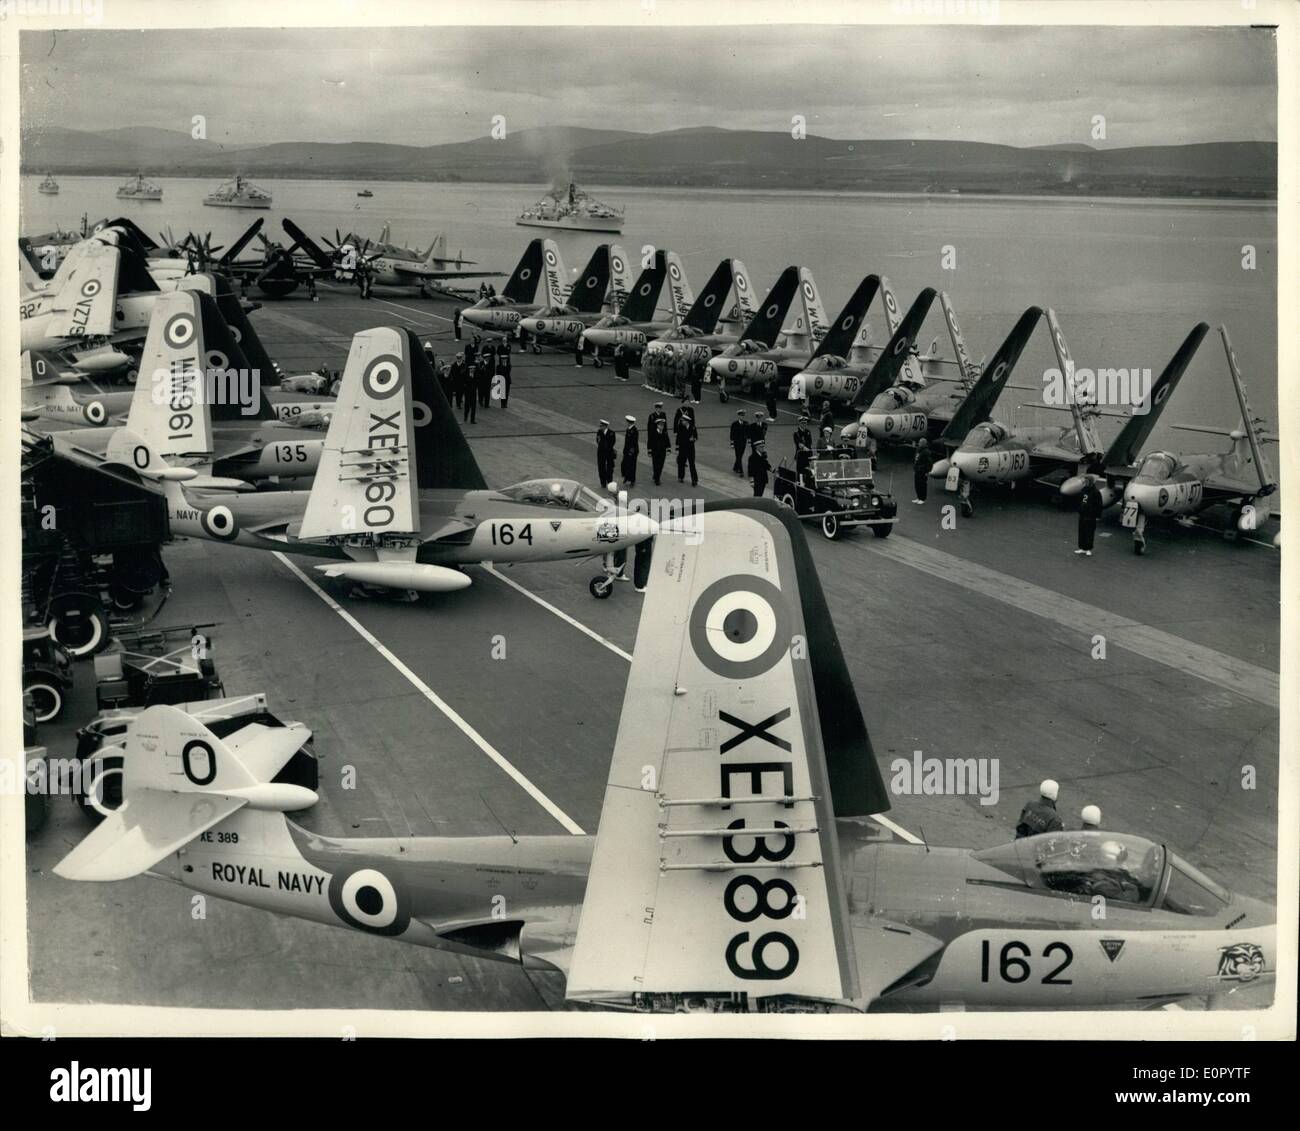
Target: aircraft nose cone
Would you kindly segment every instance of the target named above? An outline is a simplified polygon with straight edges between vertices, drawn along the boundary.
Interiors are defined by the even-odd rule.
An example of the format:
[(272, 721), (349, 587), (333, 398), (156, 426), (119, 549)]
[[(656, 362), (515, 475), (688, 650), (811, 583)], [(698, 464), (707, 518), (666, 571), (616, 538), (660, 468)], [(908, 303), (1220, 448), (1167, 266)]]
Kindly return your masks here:
[(1126, 486), (1124, 494), (1124, 502), (1131, 502), (1136, 504), (1141, 512), (1145, 514), (1159, 513), (1161, 488), (1153, 483), (1145, 482), (1135, 479)]
[(520, 328), (529, 333), (537, 333), (542, 320), (535, 318), (521, 318), (519, 322)]
[(708, 369), (714, 374), (721, 378), (735, 372), (735, 359), (720, 356), (712, 358), (708, 361)]
[(867, 412), (862, 414), (860, 422), (872, 437), (879, 440), (887, 438), (891, 433), (886, 423), (892, 418), (887, 414)]
[(979, 457), (978, 453), (955, 451), (951, 457), (951, 463), (957, 467), (965, 476), (972, 477), (977, 473)]

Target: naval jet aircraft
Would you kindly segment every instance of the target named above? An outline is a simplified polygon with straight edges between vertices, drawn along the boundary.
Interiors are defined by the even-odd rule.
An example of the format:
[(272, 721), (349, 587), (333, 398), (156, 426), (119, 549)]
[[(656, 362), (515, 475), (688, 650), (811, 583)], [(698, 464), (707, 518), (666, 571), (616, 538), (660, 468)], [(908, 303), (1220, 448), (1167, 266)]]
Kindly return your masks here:
[(1152, 451), (1139, 459), (1137, 455), (1209, 327), (1203, 322), (1192, 331), (1158, 381), (1151, 388), (1146, 415), (1134, 415), (1105, 454), (1098, 473), (1070, 478), (1061, 485), (1063, 495), (1080, 494), (1088, 477), (1099, 482), (1105, 505), (1123, 499), (1122, 525), (1133, 530), (1134, 553), (1144, 554), (1146, 521), (1152, 516), (1190, 517), (1218, 504), (1233, 507), (1233, 525), (1226, 534), (1253, 532), (1269, 515), (1269, 499), (1279, 488), (1261, 445), (1277, 442), (1277, 437), (1264, 432), (1264, 419), (1253, 415), (1226, 327), (1219, 327), (1242, 424), (1230, 430), (1196, 425), (1173, 425), (1178, 429), (1229, 437), (1233, 445), (1225, 452), (1198, 454)]
[(461, 311), (461, 319), (466, 325), (482, 331), (511, 334), (516, 332), (520, 318), (536, 311), (540, 305), (535, 300), (538, 286), (542, 283), (544, 263), (551, 253), (558, 257), (558, 249), (553, 240), (534, 239), (528, 245), (499, 295), (480, 299), (473, 305)]
[[(859, 403), (861, 386), (875, 373), (878, 383), (879, 371), (874, 368), (898, 342), (897, 333), (904, 320), (888, 277), (874, 276), (877, 280), (891, 343), (883, 350), (871, 344), (871, 329), (865, 318), (850, 349), (839, 355), (819, 351), (791, 380), (787, 399), (809, 403), (812, 397), (829, 402), (833, 409)], [(915, 364), (918, 357), (915, 338), (921, 329), (918, 321), (900, 364), (889, 361), (890, 371), (901, 372), (903, 383), (924, 384)], [(931, 299), (925, 299), (921, 321), (929, 310)], [(923, 301), (919, 295), (913, 310)], [(855, 435), (857, 430), (853, 428), (848, 437)]]
[[(383, 326), (355, 335), (311, 490), (246, 493), (212, 491), (208, 482), (184, 486), (173, 477), (162, 476), (172, 532), (178, 534), (325, 559), (319, 568), (326, 576), (351, 581), (358, 590), (386, 590), (405, 594), (456, 591), (471, 584), (459, 566), (489, 562), (581, 560), (625, 550), (655, 534), (655, 522), (641, 513), (620, 513), (611, 502), (571, 479), (537, 478), (497, 490), (489, 490), (415, 335)], [(171, 426), (166, 407), (136, 398), (130, 428), (117, 430), (104, 455), (104, 462), (132, 466), (147, 478), (166, 466), (144, 433)], [(206, 353), (203, 326), (193, 323), (161, 337), (163, 370), (189, 372)], [(149, 422), (136, 421), (135, 404), (154, 407)]]
[(540, 353), (542, 345), (573, 348), (584, 330), (599, 323), (605, 315), (618, 312), (619, 305), (630, 289), (626, 255), (618, 245), (602, 244), (597, 246), (585, 268), (572, 285), (566, 283), (567, 274), (557, 246), (547, 246), (544, 258), (544, 274), (547, 302), (545, 306), (519, 320), (521, 339), (525, 334), (534, 353)]
[[(159, 294), (141, 358), (141, 377), (136, 381), (124, 426), (83, 428), (56, 433), (63, 442), (83, 450), (108, 454), (121, 449), (127, 437), (146, 445), (157, 462), (193, 469), (208, 486), (245, 490), (251, 480), (313, 476), (325, 446), (321, 435), (283, 425), (253, 379), (253, 368), (228, 329), (213, 298), (199, 289), (187, 287)], [(195, 281), (211, 281), (196, 275)]]
[(709, 370), (719, 382), (720, 391), (731, 381), (738, 382), (742, 392), (748, 393), (755, 384), (764, 385), (783, 374), (788, 377), (808, 363), (827, 335), (829, 322), (811, 271), (801, 266), (798, 270), (798, 304), (793, 322), (785, 325), (770, 343), (744, 335), (708, 362)]
[[(725, 259), (720, 262), (680, 325), (666, 330), (646, 345), (642, 355), (642, 369), (652, 383), (683, 375), (705, 365), (715, 352), (739, 340), (741, 328), (756, 316), (758, 308), (747, 269), (739, 259)], [(735, 300), (729, 307), (725, 299), (734, 292)]]
[[(315, 801), (312, 791), (285, 791), (272, 780), (290, 745), (298, 749), (307, 735), (260, 735), (249, 745), (231, 743), (176, 707), (158, 704), (139, 714), (110, 756), (123, 756), (122, 804), (57, 864), (55, 874), (68, 880), (110, 882), (148, 873), (204, 894), (277, 913), (563, 976), (570, 1005), (640, 1012), (838, 1012), (962, 1006), (1063, 1009), (1123, 1004), (1146, 1006), (1271, 982), (1278, 964), (1275, 908), (1229, 891), (1154, 838), (1095, 831), (1049, 833), (978, 851), (871, 841), (863, 819), (891, 805), (798, 516), (765, 499), (709, 503), (701, 514), (667, 520), (658, 532), (597, 835), (339, 838), (306, 831), (285, 815)], [(365, 371), (374, 390), (404, 395), (395, 375), (382, 354), (370, 356)], [(374, 346), (402, 349), (403, 332), (382, 330)], [(510, 914), (501, 918), (488, 894), (503, 894)]]
[[(694, 301), (681, 263), (676, 253), (656, 250), (651, 265), (643, 269), (617, 313), (608, 314), (582, 332), (579, 339), (584, 349), (590, 351), (596, 368), (604, 365), (599, 352), (603, 349), (612, 350), (621, 345), (627, 353), (636, 356), (643, 351), (648, 339), (675, 326)], [(671, 318), (666, 320), (656, 318), (660, 295), (666, 282), (671, 282), (670, 291), (674, 302)]]
[(1016, 363), (1044, 310), (1033, 306), (1024, 312), (1009, 336), (940, 435), (939, 442), (950, 450), (949, 456), (936, 462), (931, 472), (932, 477), (945, 479), (946, 490), (958, 492), (961, 513), (969, 518), (975, 511), (970, 489), (973, 482), (1014, 484), (1029, 479), (1056, 487), (1064, 477), (1083, 474), (1101, 459), (1103, 448), (1095, 431), (1093, 406), (1082, 403), (1073, 381), (1074, 366), (1053, 311), (1046, 312), (1061, 371), (1065, 375), (1068, 406), (1072, 425), (1023, 428), (991, 420), (992, 409), (1009, 380)]

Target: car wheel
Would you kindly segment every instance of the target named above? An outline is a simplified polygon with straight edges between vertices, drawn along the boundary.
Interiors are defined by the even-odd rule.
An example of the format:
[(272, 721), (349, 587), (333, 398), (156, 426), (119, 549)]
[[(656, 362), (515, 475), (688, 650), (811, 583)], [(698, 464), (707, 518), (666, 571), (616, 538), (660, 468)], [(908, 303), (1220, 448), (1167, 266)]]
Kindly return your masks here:
[(48, 623), (51, 638), (66, 649), (69, 655), (77, 659), (92, 655), (107, 645), (109, 638), (109, 627), (101, 611), (97, 608), (88, 609), (83, 605), (79, 607), (65, 608), (54, 613)]
[(893, 529), (893, 523), (882, 523), (871, 526), (873, 535), (878, 538), (885, 538), (889, 536)]
[(794, 495), (790, 493), (787, 493), (780, 496), (779, 500), (780, 504), (792, 510), (796, 510), (796, 504)]
[(64, 701), (63, 693), (57, 682), (44, 672), (33, 672), (24, 676), (24, 691), (31, 696), (36, 723), (47, 723), (57, 718), (63, 709)]
[(830, 540), (834, 540), (839, 537), (841, 530), (840, 521), (836, 515), (832, 514), (826, 514), (821, 521), (821, 528), (824, 536)]

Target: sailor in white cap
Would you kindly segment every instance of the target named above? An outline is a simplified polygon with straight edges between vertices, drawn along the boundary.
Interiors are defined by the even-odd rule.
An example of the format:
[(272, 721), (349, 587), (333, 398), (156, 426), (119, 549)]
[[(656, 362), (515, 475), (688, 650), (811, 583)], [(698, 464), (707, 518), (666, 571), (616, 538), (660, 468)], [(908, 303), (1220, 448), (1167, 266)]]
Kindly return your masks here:
[(1040, 797), (1026, 804), (1021, 813), (1016, 829), (1016, 838), (1039, 835), (1043, 833), (1063, 830), (1063, 824), (1056, 810), (1056, 802), (1059, 792), (1059, 785), (1055, 780), (1047, 779), (1040, 784)]

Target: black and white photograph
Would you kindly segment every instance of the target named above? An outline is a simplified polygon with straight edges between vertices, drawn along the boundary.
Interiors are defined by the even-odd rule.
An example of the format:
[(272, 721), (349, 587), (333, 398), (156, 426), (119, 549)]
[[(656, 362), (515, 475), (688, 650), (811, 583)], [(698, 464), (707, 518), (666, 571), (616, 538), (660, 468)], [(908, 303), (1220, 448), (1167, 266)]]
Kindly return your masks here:
[(4, 820), (3, 1025), (8, 1035), (543, 1036), (1295, 1040), (1297, 892), (1296, 585), (1284, 583), (1283, 521), (1296, 444), (1296, 5), (1286, 2), (1127, 5), (951, 0), (801, 6), (727, 1), (247, 4), (0, 0), (4, 303)]

